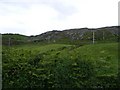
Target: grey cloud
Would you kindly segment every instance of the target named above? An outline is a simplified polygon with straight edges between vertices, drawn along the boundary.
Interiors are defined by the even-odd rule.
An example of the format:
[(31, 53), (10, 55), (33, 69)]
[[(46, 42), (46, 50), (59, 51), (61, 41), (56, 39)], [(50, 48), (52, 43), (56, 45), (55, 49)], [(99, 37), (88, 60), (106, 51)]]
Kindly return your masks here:
[[(25, 9), (27, 10), (29, 8), (29, 4), (23, 3), (7, 2), (4, 2), (0, 1), (0, 15), (4, 16), (7, 15), (8, 15), (12, 13), (16, 13), (22, 11), (22, 9), (26, 10)], [(15, 10), (17, 11), (14, 11)]]
[(77, 12), (77, 8), (76, 10), (75, 6), (69, 4), (69, 2), (67, 3), (61, 2), (61, 0), (41, 0), (41, 3), (45, 4), (53, 8), (61, 14), (59, 15), (65, 17), (73, 14)]
[(61, 0), (1, 0), (0, 3), (10, 4), (13, 5), (20, 6), (24, 8), (28, 8), (33, 4), (40, 4), (38, 5), (44, 4), (53, 8), (60, 13), (60, 16), (68, 16), (75, 13), (77, 10), (75, 7), (75, 6), (69, 4), (69, 2), (67, 3), (65, 3)]

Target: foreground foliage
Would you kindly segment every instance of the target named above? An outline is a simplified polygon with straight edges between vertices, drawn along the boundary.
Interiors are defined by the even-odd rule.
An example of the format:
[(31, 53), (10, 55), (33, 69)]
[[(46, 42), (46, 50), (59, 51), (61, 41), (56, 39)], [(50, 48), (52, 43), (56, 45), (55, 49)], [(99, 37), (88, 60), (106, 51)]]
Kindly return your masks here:
[[(23, 48), (17, 47), (10, 47), (12, 48), (7, 47), (3, 47), (2, 56), (3, 54), (3, 88), (115, 88), (119, 87), (117, 73), (118, 75), (117, 67), (118, 69), (117, 63), (118, 59), (117, 58), (117, 47), (116, 49), (117, 44), (112, 44), (105, 44), (91, 45), (81, 46), (83, 47), (68, 45), (57, 45), (59, 44), (53, 45), (49, 45), (35, 48), (36, 46), (31, 47), (33, 48), (27, 47), (21, 47)], [(95, 51), (99, 52), (101, 53), (95, 53), (97, 52)], [(112, 50), (111, 52), (109, 51)]]

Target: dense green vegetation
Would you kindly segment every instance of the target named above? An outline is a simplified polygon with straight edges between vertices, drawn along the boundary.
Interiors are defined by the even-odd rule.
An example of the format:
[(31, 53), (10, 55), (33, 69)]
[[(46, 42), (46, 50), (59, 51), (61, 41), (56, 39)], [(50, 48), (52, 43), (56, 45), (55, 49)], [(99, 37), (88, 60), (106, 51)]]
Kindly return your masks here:
[[(32, 36), (28, 36), (17, 34), (2, 34), (2, 44), (3, 46), (2, 51), (0, 48), (0, 52), (2, 52), (2, 67), (3, 73), (2, 71), (3, 78), (2, 76), (3, 81), (2, 86), (3, 84), (3, 89), (6, 88), (16, 88), (14, 89), (23, 88), (56, 88), (54, 89), (63, 88), (61, 89), (71, 88), (118, 88), (120, 83), (119, 78), (120, 73), (119, 70), (120, 70), (118, 61), (118, 44), (120, 36), (119, 37), (118, 30), (119, 26), (116, 26), (112, 27), (107, 27), (95, 29), (90, 29), (86, 28), (80, 29), (72, 29), (61, 31), (59, 31), (55, 30), (43, 33), (39, 35)], [(95, 41), (93, 45), (93, 36)]]
[(7, 46), (3, 46), (2, 57), (3, 61), (3, 88), (117, 88), (119, 87), (118, 78), (118, 43), (104, 43), (102, 44), (91, 44), (82, 46), (78, 45), (57, 44), (50, 44), (46, 45), (34, 44), (21, 45), (8, 47)]
[(2, 34), (2, 44), (5, 45), (10, 46), (14, 45), (18, 45), (26, 43), (26, 42), (28, 39), (28, 37), (24, 35), (17, 34), (13, 34), (10, 33), (6, 34)]

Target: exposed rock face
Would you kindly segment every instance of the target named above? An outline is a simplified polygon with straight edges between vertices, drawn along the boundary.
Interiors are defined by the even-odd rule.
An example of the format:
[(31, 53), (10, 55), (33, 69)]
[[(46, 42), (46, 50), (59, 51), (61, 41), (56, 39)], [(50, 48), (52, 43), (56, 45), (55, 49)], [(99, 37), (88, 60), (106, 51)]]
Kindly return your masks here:
[(113, 38), (115, 37), (113, 36), (118, 36), (118, 26), (114, 26), (112, 27), (106, 27), (95, 29), (81, 28), (82, 29), (77, 28), (79, 29), (71, 29), (60, 31), (55, 30), (47, 32), (44, 33), (33, 37), (30, 37), (30, 40), (33, 41), (37, 41), (41, 42), (44, 41), (49, 42), (53, 42), (65, 40), (73, 41), (74, 39), (74, 41), (77, 40), (91, 40), (92, 38), (92, 34), (93, 30), (95, 32), (95, 36), (96, 40), (108, 39)]

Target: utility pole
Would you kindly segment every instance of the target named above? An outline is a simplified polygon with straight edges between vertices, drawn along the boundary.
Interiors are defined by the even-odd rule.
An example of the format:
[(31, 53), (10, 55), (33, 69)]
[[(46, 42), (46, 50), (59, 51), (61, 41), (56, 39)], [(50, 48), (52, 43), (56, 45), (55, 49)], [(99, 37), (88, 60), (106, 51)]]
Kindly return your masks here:
[(105, 39), (104, 36), (104, 29), (103, 32), (103, 41)]
[(95, 33), (93, 29), (93, 45), (95, 41)]
[(11, 38), (9, 38), (8, 46), (9, 45), (10, 47), (11, 43)]

